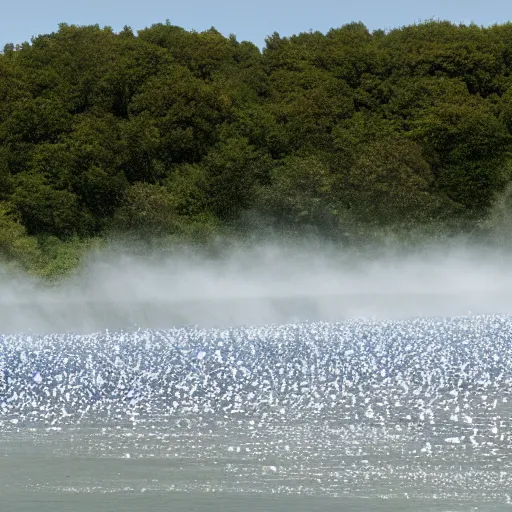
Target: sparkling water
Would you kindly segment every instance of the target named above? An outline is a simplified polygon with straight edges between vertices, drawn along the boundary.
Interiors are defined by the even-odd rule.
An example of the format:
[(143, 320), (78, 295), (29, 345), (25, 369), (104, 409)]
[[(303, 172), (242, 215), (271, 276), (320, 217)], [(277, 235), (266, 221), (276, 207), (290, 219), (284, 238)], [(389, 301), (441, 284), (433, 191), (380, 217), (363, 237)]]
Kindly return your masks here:
[[(315, 503), (324, 510), (427, 510), (512, 510), (512, 318), (489, 315), (439, 319), (392, 321), (355, 320), (338, 323), (302, 323), (226, 329), (179, 328), (86, 334), (6, 335), (0, 338), (0, 493), (10, 499), (10, 510), (31, 510), (29, 501), (20, 505), (19, 498), (40, 500), (39, 510), (66, 510), (48, 504), (55, 500), (107, 497), (118, 506), (144, 511), (141, 499), (152, 499), (163, 507), (182, 496), (186, 503), (203, 503), (204, 510), (227, 510), (230, 499), (242, 510), (256, 497), (275, 497), (282, 508), (314, 510)], [(224, 496), (218, 507), (207, 496)]]

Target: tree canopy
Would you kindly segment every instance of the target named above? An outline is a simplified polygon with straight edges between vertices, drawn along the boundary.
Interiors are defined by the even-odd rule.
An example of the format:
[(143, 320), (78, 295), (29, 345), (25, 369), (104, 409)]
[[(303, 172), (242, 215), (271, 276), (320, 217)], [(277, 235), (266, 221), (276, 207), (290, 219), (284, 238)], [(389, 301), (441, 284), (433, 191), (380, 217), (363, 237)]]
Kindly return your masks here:
[(368, 30), (362, 23), (350, 23), (324, 33), (310, 32), (287, 37), (272, 33), (262, 51), (251, 43), (224, 36), (213, 28), (198, 34), (164, 22), (134, 33), (128, 26), (117, 34), (108, 27), (61, 25), (55, 33), (38, 36), (21, 45), (7, 44), (0, 56), (0, 256), (40, 272), (39, 260), (48, 262), (49, 254), (73, 254), (65, 247), (80, 247), (118, 232), (144, 242), (153, 237), (205, 240), (213, 234), (252, 229), (246, 215), (287, 231), (308, 230), (348, 242), (382, 230), (481, 229), (495, 204), (512, 186), (512, 23), (487, 27), (429, 21), (385, 32)]

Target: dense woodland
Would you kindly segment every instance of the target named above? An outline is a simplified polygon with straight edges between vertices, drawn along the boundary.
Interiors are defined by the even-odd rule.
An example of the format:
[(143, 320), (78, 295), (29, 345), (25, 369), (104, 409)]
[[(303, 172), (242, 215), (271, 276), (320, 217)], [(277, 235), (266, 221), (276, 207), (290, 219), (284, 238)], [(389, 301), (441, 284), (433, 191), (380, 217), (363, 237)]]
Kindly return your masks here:
[(267, 38), (264, 50), (212, 29), (201, 33), (189, 32), (168, 22), (135, 32), (127, 27), (118, 34), (108, 27), (60, 25), (58, 31), (19, 45), (6, 45), (0, 57), (0, 252), (2, 259), (44, 276), (58, 275), (72, 267), (84, 250), (112, 237), (125, 237), (144, 247), (157, 240), (205, 243), (219, 235), (238, 236), (255, 232), (311, 233), (350, 245), (390, 235), (480, 233), (491, 230), (497, 210), (505, 210), (512, 180), (512, 23), (486, 28), (431, 21), (394, 30), (370, 32), (362, 23), (351, 23), (323, 34), (315, 31), (286, 38), (275, 33)]

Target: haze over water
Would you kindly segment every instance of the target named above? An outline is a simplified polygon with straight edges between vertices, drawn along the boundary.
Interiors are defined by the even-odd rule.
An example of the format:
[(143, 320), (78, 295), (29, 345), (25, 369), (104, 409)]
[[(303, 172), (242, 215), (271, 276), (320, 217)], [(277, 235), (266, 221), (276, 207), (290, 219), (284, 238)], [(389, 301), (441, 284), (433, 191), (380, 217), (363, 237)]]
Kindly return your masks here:
[(25, 279), (5, 281), (1, 322), (6, 326), (0, 344), (0, 493), (8, 511), (106, 510), (257, 510), (509, 510), (512, 506), (511, 398), (512, 384), (512, 322), (506, 314), (511, 304), (507, 256), (474, 251), (435, 251), (362, 260), (328, 249), (321, 251), (268, 247), (257, 250), (240, 249), (227, 258), (208, 259), (192, 254), (141, 260), (105, 256), (91, 263), (81, 275), (51, 291)]
[(24, 276), (0, 278), (2, 288), (0, 318), (3, 332), (91, 332), (102, 329), (167, 328), (178, 325), (218, 326), (280, 324), (298, 320), (336, 321), (353, 317), (408, 318), (416, 316), (453, 316), (474, 313), (509, 313), (512, 309), (512, 276), (510, 272), (512, 258), (504, 251), (463, 246), (437, 247), (430, 246), (406, 252), (387, 249), (370, 256), (319, 242), (307, 244), (228, 245), (213, 255), (188, 249), (167, 253), (160, 251), (141, 257), (113, 248), (90, 258), (79, 273), (50, 288)]

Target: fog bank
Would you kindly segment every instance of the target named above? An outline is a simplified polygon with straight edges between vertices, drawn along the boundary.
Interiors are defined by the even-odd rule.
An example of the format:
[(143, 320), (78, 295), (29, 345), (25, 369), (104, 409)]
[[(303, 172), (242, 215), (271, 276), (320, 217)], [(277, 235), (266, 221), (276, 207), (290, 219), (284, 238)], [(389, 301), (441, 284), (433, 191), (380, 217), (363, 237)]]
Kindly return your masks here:
[(231, 247), (213, 256), (189, 248), (167, 253), (155, 251), (142, 258), (116, 246), (92, 257), (76, 275), (52, 287), (27, 277), (3, 275), (0, 279), (0, 332), (44, 332), (67, 331), (84, 332), (103, 329), (163, 328), (188, 324), (225, 327), (246, 324), (282, 323), (310, 320), (336, 321), (351, 317), (402, 318), (417, 316), (450, 316), (485, 313), (509, 313), (512, 309), (512, 256), (504, 252), (464, 247), (416, 249), (407, 253), (391, 251), (363, 257), (335, 246), (304, 243)]

